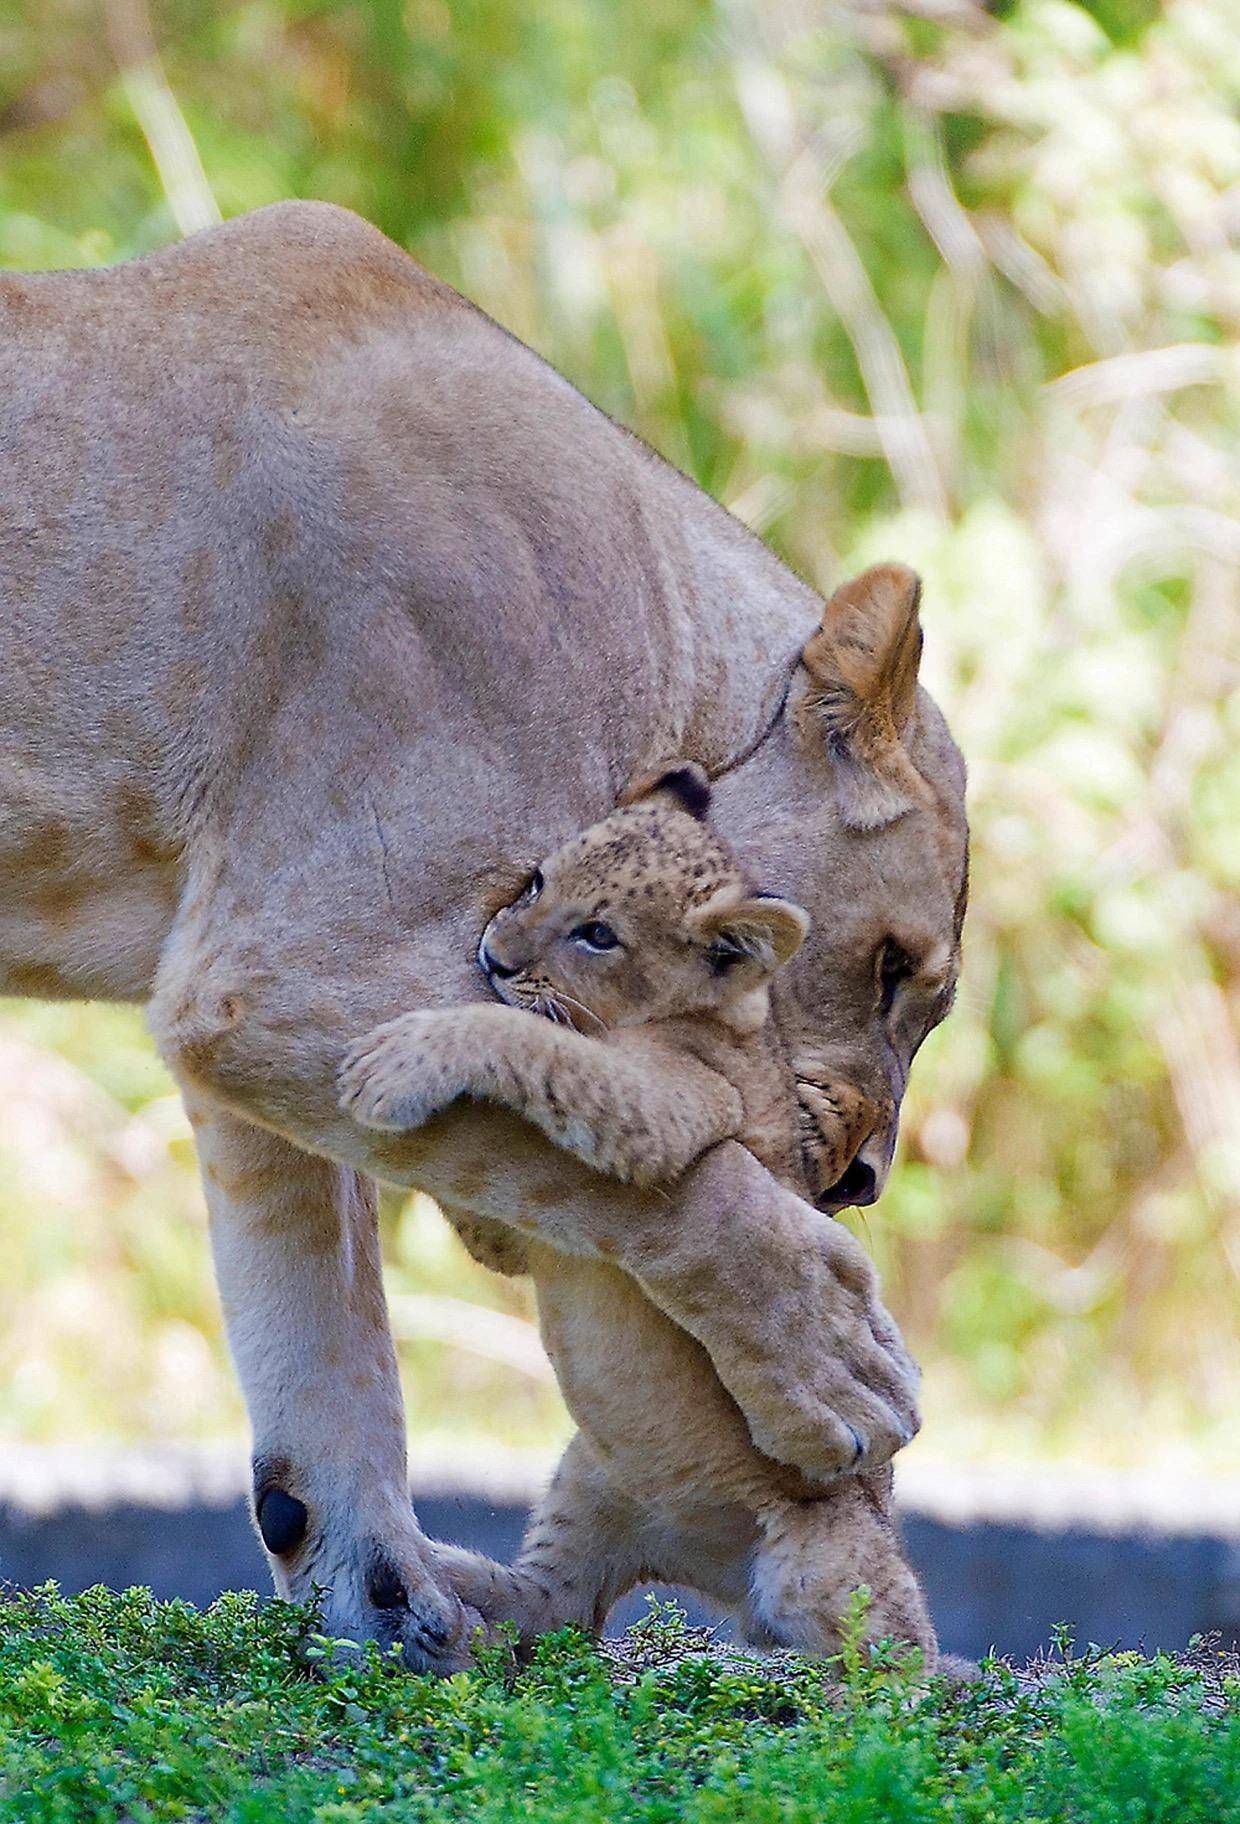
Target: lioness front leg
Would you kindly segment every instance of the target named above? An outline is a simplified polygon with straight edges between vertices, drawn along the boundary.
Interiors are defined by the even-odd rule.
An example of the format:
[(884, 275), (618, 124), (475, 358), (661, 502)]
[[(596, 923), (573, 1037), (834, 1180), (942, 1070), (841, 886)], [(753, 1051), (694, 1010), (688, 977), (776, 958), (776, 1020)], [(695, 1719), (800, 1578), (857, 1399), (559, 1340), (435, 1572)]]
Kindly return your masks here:
[(375, 1202), (370, 1184), (350, 1170), (310, 1156), (190, 1094), (188, 1099), (210, 1212), (211, 1238), (229, 1338), (249, 1407), (253, 1436), (255, 1518), (280, 1594), (307, 1603), (324, 1588), (324, 1628), (333, 1636), (396, 1643), (412, 1669), (455, 1670), (467, 1662), (476, 1616), (454, 1596), (414, 1518), (407, 1485), (404, 1414), (382, 1287)]
[(465, 943), (418, 958), (405, 943), (380, 949), (372, 927), (300, 931), (298, 945), (316, 964), (289, 970), (287, 920), (272, 911), (264, 921), (282, 937), (269, 951), (244, 939), (254, 920), (233, 908), (194, 930), (214, 909), (208, 896), (166, 952), (149, 1015), (161, 1049), (192, 1096), (221, 1103), (308, 1148), (392, 1183), (421, 1187), (454, 1209), (517, 1229), (570, 1253), (614, 1260), (639, 1281), (656, 1304), (704, 1345), (764, 1452), (817, 1478), (886, 1461), (916, 1430), (917, 1373), (880, 1298), (873, 1267), (852, 1235), (787, 1191), (737, 1142), (712, 1147), (667, 1194), (620, 1183), (588, 1170), (509, 1112), (460, 1101), (412, 1133), (365, 1130), (338, 1107), (338, 1074), (349, 1044), (399, 1009), (443, 1001), (457, 966), (461, 1003), (470, 1006)]
[(340, 1076), (341, 1106), (365, 1127), (396, 1132), (414, 1129), (462, 1095), (498, 1103), (536, 1125), (556, 1144), (599, 1172), (643, 1186), (676, 1178), (713, 1143), (736, 1134), (744, 1116), (740, 1098), (723, 1077), (692, 1058), (679, 1056), (673, 1077), (657, 1048), (632, 1036), (613, 1043), (559, 1027), (508, 1006), (481, 1006), (409, 1013), (376, 1029), (349, 1051)]

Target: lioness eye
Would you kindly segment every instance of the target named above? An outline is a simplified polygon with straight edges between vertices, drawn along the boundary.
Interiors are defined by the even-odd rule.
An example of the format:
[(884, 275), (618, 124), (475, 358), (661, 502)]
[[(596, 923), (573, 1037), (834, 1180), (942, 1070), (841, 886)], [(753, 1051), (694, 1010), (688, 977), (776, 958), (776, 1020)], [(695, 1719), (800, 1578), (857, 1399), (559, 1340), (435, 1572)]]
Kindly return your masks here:
[(612, 928), (603, 921), (586, 921), (570, 932), (571, 939), (596, 952), (608, 951), (618, 947), (620, 940)]
[(541, 871), (535, 868), (528, 881), (523, 896), (527, 903), (531, 903), (538, 898), (543, 889), (544, 881)]
[(876, 969), (880, 993), (880, 1011), (885, 1016), (891, 1012), (900, 986), (918, 972), (918, 964), (896, 940), (888, 937), (880, 947), (876, 961)]

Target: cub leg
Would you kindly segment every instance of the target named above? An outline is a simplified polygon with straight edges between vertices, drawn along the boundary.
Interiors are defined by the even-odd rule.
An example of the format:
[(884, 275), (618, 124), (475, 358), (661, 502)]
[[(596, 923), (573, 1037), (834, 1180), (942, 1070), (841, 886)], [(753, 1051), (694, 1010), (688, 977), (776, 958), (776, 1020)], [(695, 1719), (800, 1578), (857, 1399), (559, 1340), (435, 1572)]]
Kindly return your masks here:
[(785, 1645), (813, 1655), (830, 1655), (840, 1650), (842, 1625), (855, 1590), (863, 1584), (871, 1591), (862, 1638), (871, 1643), (887, 1637), (922, 1649), (927, 1672), (936, 1669), (937, 1643), (922, 1591), (901, 1550), (890, 1515), (890, 1473), (881, 1471), (841, 1481), (822, 1499), (772, 1502), (759, 1514), (760, 1536), (753, 1558), (746, 1630), (755, 1643)]
[(579, 1432), (569, 1443), (546, 1492), (533, 1511), (515, 1562), (508, 1567), (461, 1548), (437, 1545), (436, 1557), (462, 1603), (480, 1612), (487, 1623), (516, 1621), (523, 1650), (540, 1634), (573, 1623), (599, 1633), (614, 1602), (648, 1573), (643, 1563), (636, 1507), (613, 1489), (589, 1442)]
[(397, 1132), (415, 1128), (462, 1095), (501, 1104), (535, 1124), (555, 1143), (600, 1172), (638, 1185), (676, 1178), (711, 1145), (738, 1132), (743, 1113), (740, 1098), (722, 1076), (694, 1059), (678, 1057), (673, 1075), (658, 1047), (628, 1034), (618, 1041), (584, 1035), (508, 1006), (481, 1006), (410, 1012), (372, 1031), (348, 1052), (340, 1076), (341, 1107), (364, 1127)]
[(404, 1413), (382, 1286), (375, 1201), (370, 1183), (350, 1170), (316, 1158), (192, 1095), (187, 1098), (203, 1175), (217, 1275), (231, 1346), (247, 1401), (253, 1432), (255, 1517), (279, 1595), (306, 1603), (325, 1586), (324, 1625), (329, 1635), (397, 1644), (412, 1669), (450, 1671), (466, 1664), (476, 1616), (464, 1610), (437, 1566), (412, 1511), (407, 1485)]

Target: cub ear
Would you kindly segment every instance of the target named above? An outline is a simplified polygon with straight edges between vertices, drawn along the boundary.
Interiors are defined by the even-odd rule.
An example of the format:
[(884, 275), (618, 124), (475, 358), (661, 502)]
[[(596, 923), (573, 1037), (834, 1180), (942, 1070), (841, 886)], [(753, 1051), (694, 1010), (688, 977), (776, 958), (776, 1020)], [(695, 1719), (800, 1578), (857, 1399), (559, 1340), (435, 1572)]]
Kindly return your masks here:
[(914, 710), (922, 636), (918, 616), (921, 586), (915, 573), (900, 564), (874, 566), (837, 589), (825, 606), (822, 625), (805, 646), (801, 659), (814, 683), (804, 709), (825, 732), (836, 764), (836, 787), (841, 817), (847, 827), (866, 829), (886, 824), (926, 799), (927, 789), (903, 746), (903, 733)]
[(695, 762), (681, 761), (643, 776), (620, 795), (620, 804), (629, 806), (659, 794), (664, 794), (699, 821), (705, 820), (711, 803), (712, 789), (708, 776), (702, 767)]
[(704, 905), (697, 919), (698, 934), (721, 971), (736, 965), (745, 965), (746, 972), (765, 979), (781, 969), (799, 949), (810, 929), (810, 917), (798, 904), (772, 896), (756, 895), (726, 906)]

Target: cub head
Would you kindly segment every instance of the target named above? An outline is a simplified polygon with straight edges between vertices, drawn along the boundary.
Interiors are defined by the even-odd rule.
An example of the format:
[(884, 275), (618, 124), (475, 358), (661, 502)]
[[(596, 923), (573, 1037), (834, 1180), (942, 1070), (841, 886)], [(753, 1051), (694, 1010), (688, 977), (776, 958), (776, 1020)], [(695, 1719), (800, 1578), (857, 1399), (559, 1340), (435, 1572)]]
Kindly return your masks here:
[(809, 928), (808, 915), (790, 901), (751, 892), (731, 851), (705, 824), (711, 789), (700, 767), (682, 764), (634, 787), (622, 807), (561, 846), (535, 869), (519, 898), (493, 916), (479, 944), (478, 963), (499, 998), (585, 1032), (704, 1012), (747, 1031), (766, 1019), (770, 980), (799, 948)]

